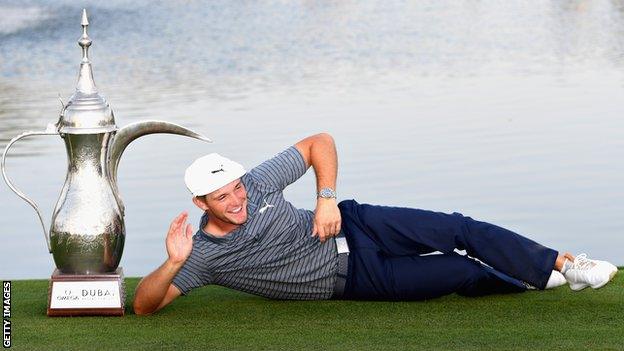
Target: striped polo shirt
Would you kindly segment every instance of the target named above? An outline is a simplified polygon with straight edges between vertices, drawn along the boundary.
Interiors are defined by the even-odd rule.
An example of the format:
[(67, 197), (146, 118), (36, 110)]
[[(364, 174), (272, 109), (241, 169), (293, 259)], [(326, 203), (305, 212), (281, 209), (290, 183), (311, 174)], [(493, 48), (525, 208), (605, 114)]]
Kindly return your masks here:
[(321, 243), (317, 236), (311, 237), (314, 213), (310, 210), (298, 209), (284, 199), (283, 190), (302, 176), (306, 171), (305, 161), (297, 149), (292, 146), (249, 171), (241, 178), (247, 192), (247, 221), (235, 230), (221, 237), (216, 237), (202, 230), (209, 219), (206, 213), (202, 216), (198, 232), (194, 235), (192, 253), (172, 282), (185, 296), (191, 289), (210, 284), (214, 284), (270, 298), (279, 299), (313, 300), (330, 298), (335, 284), (338, 260), (335, 239), (331, 238)]

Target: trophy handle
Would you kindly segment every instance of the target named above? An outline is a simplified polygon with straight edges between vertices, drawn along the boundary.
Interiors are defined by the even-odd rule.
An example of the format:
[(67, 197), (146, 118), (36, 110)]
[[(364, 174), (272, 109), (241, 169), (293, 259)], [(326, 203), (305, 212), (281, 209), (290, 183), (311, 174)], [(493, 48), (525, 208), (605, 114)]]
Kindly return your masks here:
[(21, 198), (27, 202), (36, 212), (40, 221), (42, 227), (48, 250), (51, 253), (50, 239), (41, 214), (37, 205), (34, 201), (29, 198), (22, 192), (14, 186), (8, 177), (6, 173), (5, 164), (5, 159), (9, 150), (14, 143), (21, 139), (25, 137), (39, 135), (59, 135), (59, 134), (54, 125), (49, 125), (46, 131), (39, 132), (35, 132), (31, 131), (25, 132), (13, 138), (7, 145), (4, 151), (2, 156), (1, 167), (3, 177), (5, 181), (11, 190)]

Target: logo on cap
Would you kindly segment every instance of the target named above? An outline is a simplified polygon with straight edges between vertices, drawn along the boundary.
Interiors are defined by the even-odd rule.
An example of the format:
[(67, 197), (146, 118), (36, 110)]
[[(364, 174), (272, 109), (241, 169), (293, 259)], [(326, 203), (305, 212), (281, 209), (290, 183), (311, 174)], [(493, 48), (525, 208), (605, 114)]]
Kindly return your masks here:
[(224, 168), (223, 170), (223, 165), (220, 165), (221, 168), (220, 169), (211, 171), (212, 175), (213, 174), (220, 172), (225, 172)]

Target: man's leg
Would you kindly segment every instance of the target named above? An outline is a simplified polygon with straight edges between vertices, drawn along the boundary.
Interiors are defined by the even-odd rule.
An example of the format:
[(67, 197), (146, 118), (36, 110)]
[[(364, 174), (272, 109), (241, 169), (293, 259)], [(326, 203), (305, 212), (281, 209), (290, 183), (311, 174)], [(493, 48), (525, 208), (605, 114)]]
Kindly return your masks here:
[(484, 262), (497, 270), (541, 289), (545, 287), (554, 267), (558, 252), (506, 229), (487, 223), (473, 220), (458, 213), (450, 214), (407, 208), (376, 206), (357, 203), (351, 199), (338, 204), (342, 214), (343, 228), (350, 244), (349, 231), (359, 230), (388, 257), (413, 256), (432, 251), (439, 251), (450, 254), (455, 249), (466, 250), (467, 254)]
[(421, 300), (434, 298), (453, 293), (468, 296), (478, 296), (491, 294), (522, 292), (527, 288), (519, 281), (494, 270), (470, 258), (455, 253), (434, 255), (420, 256), (388, 257), (375, 250), (360, 250), (356, 248), (350, 253), (350, 270), (343, 299), (368, 300)]

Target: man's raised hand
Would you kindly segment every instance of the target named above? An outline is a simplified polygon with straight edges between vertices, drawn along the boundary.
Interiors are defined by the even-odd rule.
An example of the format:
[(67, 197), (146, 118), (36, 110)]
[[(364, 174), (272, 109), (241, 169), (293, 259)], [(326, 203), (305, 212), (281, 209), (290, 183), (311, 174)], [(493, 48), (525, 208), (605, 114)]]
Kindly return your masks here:
[(193, 238), (192, 240), (193, 230), (191, 225), (186, 223), (188, 216), (188, 212), (183, 212), (173, 220), (169, 228), (166, 239), (166, 247), (170, 260), (174, 263), (180, 264), (186, 261), (192, 250)]

